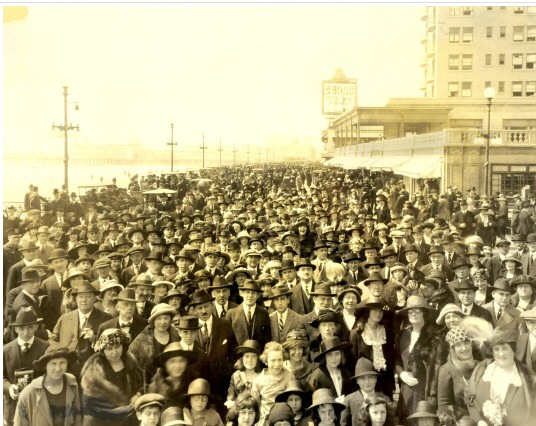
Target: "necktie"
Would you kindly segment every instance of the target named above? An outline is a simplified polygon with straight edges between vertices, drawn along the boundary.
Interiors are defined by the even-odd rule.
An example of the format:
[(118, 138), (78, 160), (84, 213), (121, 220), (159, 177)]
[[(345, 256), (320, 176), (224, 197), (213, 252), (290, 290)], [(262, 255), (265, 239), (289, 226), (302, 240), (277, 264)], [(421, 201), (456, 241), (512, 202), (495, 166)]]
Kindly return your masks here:
[(138, 275), (139, 274), (138, 270), (138, 266), (137, 265), (133, 265), (133, 270), (135, 275)]
[(248, 323), (251, 323), (252, 319), (251, 311), (249, 308), (246, 314), (247, 319)]
[(140, 316), (144, 316), (143, 315), (144, 304), (142, 303), (137, 303), (137, 309)]
[(22, 347), (22, 352), (24, 353), (28, 352), (30, 347), (29, 343), (24, 343)]
[(496, 316), (497, 318), (498, 321), (502, 315), (503, 311), (501, 307), (500, 307), (498, 311)]
[(121, 324), (121, 329), (127, 329), (131, 327), (132, 323), (133, 322), (126, 322)]
[(278, 315), (279, 319), (278, 323), (279, 329), (280, 338), (283, 337), (282, 334), (284, 326), (283, 320), (283, 316), (282, 315)]
[(324, 261), (320, 262), (319, 267), (319, 272), (322, 272), (323, 270), (324, 262), (322, 262)]
[(224, 306), (222, 306), (221, 316), (219, 317), (224, 318), (225, 318), (226, 314), (226, 311)]
[(468, 313), (468, 308), (464, 306), (463, 308), (463, 312), (464, 314), (468, 314), (469, 312)]
[(208, 349), (209, 337), (207, 324), (205, 323), (203, 326), (202, 334), (203, 340), (203, 344), (205, 351), (205, 353), (208, 353)]
[(80, 327), (80, 331), (82, 331), (85, 327), (87, 323), (88, 319), (87, 316), (83, 316), (83, 317)]

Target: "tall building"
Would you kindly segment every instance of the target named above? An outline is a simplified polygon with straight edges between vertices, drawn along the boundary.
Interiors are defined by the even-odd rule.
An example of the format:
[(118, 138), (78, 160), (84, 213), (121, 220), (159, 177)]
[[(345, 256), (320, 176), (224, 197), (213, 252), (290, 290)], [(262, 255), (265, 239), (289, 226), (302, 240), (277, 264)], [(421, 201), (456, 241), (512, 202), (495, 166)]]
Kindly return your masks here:
[(424, 80), (421, 88), (426, 98), (462, 98), (481, 97), (484, 88), (490, 86), (495, 89), (497, 98), (534, 96), (536, 91), (536, 6), (429, 6), (423, 7), (422, 20), (426, 23), (422, 38), (423, 50), (421, 65), (424, 69)]

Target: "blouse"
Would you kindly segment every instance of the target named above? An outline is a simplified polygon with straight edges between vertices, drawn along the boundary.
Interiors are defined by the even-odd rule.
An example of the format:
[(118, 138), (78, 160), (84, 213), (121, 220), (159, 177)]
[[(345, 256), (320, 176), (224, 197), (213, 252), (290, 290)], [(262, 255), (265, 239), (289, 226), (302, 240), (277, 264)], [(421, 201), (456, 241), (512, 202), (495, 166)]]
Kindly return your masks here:
[(252, 394), (260, 403), (260, 408), (261, 416), (268, 415), (275, 402), (275, 399), (280, 393), (284, 392), (287, 385), (291, 380), (294, 380), (294, 374), (284, 368), (281, 373), (277, 377), (267, 374), (267, 369), (264, 369), (253, 382), (252, 387)]

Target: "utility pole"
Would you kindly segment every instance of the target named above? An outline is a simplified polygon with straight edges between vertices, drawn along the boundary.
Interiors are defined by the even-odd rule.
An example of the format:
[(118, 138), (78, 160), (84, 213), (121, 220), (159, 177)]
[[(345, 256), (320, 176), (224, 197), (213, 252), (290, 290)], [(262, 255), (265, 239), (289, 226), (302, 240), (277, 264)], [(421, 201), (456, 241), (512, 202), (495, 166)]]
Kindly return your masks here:
[(64, 183), (65, 191), (68, 191), (68, 163), (69, 159), (68, 152), (68, 130), (75, 130), (79, 131), (79, 125), (74, 126), (68, 122), (67, 115), (67, 107), (68, 103), (75, 103), (75, 110), (79, 109), (77, 102), (67, 102), (68, 92), (68, 86), (63, 86), (64, 106), (64, 125), (57, 125), (53, 124), (52, 127), (53, 130), (59, 130), (64, 132)]
[(234, 142), (233, 147), (234, 147), (233, 150), (233, 164), (236, 164), (236, 153), (237, 151), (236, 146), (236, 142)]
[(166, 144), (169, 146), (171, 146), (171, 172), (173, 172), (173, 164), (174, 160), (173, 147), (177, 145), (177, 144), (173, 139), (173, 133), (174, 125), (175, 124), (171, 123), (171, 141)]
[(222, 148), (221, 140), (220, 138), (219, 149), (219, 164), (221, 167), (222, 163), (222, 153), (223, 149)]
[(208, 148), (205, 145), (204, 134), (203, 132), (203, 135), (202, 146), (199, 148), (202, 149), (202, 167), (204, 170), (205, 166), (205, 150)]

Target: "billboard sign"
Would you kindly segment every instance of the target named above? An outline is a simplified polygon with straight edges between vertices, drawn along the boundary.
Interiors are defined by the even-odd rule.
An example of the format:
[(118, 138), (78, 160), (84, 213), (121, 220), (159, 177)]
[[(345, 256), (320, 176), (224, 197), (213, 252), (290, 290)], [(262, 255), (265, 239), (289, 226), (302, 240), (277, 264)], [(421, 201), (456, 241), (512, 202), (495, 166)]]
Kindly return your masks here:
[(322, 83), (322, 113), (325, 115), (339, 115), (357, 106), (357, 79), (346, 79), (342, 80), (324, 80)]

